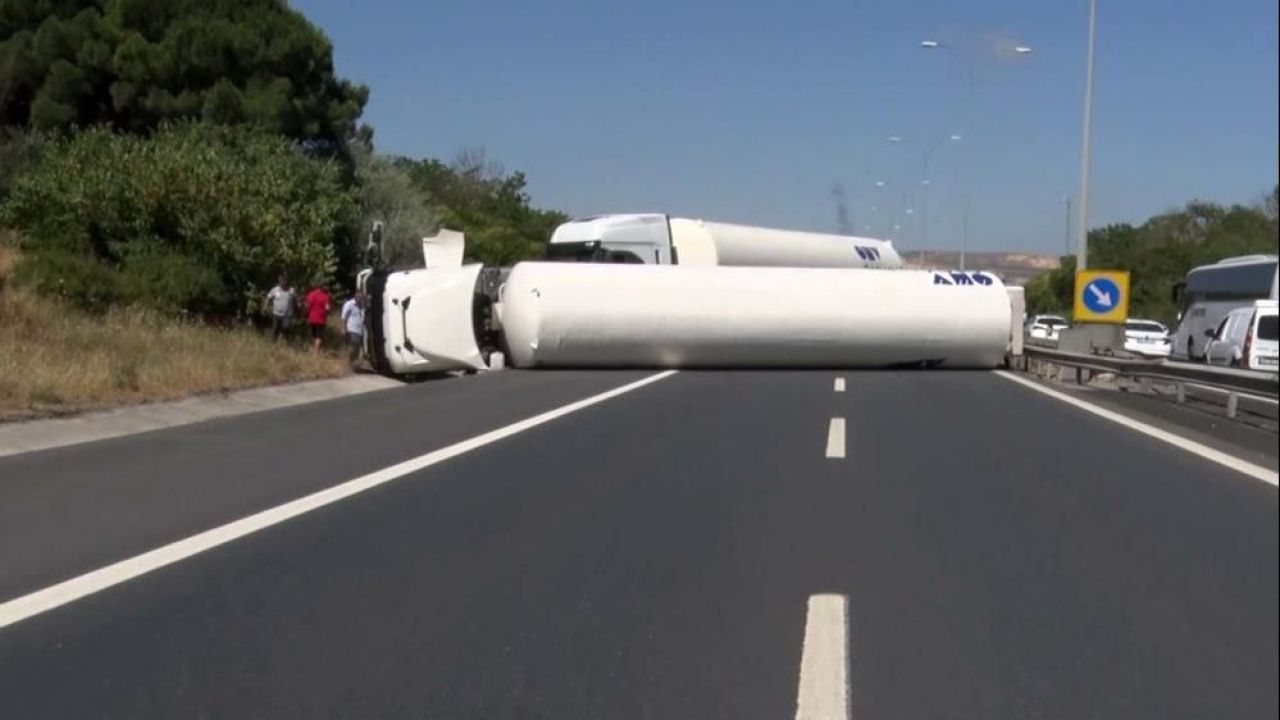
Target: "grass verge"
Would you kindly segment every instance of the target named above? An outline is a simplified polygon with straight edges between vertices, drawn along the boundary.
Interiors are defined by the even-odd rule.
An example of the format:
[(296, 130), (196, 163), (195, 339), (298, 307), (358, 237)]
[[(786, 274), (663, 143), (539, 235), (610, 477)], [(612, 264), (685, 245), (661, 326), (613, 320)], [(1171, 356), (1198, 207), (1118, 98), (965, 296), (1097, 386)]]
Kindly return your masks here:
[(14, 286), (9, 279), (18, 254), (0, 233), (0, 421), (69, 413), (114, 406), (176, 399), (192, 395), (312, 379), (335, 377), (348, 374), (347, 364), (341, 357), (311, 354), (299, 346), (278, 345), (251, 329), (222, 329), (134, 308), (116, 309), (102, 316), (87, 314), (60, 302)]

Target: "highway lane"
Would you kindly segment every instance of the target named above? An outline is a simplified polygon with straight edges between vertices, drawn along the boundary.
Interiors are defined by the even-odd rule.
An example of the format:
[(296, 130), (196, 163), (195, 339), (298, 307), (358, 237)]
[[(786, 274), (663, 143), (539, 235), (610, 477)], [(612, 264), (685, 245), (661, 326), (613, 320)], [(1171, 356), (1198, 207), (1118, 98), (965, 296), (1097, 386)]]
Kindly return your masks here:
[(214, 420), (155, 432), (0, 458), (0, 597), (15, 596), (320, 489), (649, 374), (643, 372), (509, 373), (446, 379), (328, 401)]
[[(197, 715), (216, 717), (780, 717), (794, 714), (807, 599), (823, 592), (847, 596), (853, 709), (856, 717), (1274, 717), (1277, 712), (1277, 489), (986, 373), (686, 372), (564, 417), (0, 631), (0, 694), (17, 717), (119, 717)], [(826, 458), (831, 418), (845, 418), (844, 459)], [(409, 425), (424, 411), (409, 403), (387, 411), (392, 424)], [(234, 461), (236, 441), (230, 440), (203, 464)], [(350, 429), (357, 442), (379, 432), (371, 423)], [(846, 378), (845, 392), (832, 392), (836, 375)]]

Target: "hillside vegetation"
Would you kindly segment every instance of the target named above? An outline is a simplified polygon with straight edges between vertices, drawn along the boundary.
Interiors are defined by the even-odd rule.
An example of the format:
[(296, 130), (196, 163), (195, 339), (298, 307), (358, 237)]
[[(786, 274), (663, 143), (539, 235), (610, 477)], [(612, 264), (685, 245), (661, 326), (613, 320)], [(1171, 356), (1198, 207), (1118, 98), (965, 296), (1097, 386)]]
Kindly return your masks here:
[(124, 404), (174, 399), (190, 395), (302, 380), (335, 377), (349, 372), (345, 360), (315, 355), (296, 345), (277, 345), (250, 328), (221, 328), (177, 318), (138, 307), (116, 307), (102, 313), (85, 312), (64, 301), (38, 295), (30, 289), (15, 287), (11, 280), (12, 268), (19, 259), (10, 245), (0, 237), (0, 421), (42, 416)]
[[(1180, 209), (1155, 216), (1140, 225), (1115, 224), (1089, 231), (1089, 264), (1090, 269), (1128, 270), (1131, 274), (1130, 316), (1154, 319), (1173, 325), (1178, 317), (1173, 297), (1174, 285), (1183, 279), (1191, 268), (1230, 257), (1254, 254), (1276, 254), (1280, 232), (1277, 222), (1277, 207), (1280, 202), (1280, 188), (1276, 188), (1261, 202), (1253, 206), (1241, 205), (1224, 206), (1205, 202), (1192, 202)], [(1071, 308), (1074, 287), (1075, 257), (1064, 257), (1060, 268), (1039, 275), (1026, 284), (1028, 313), (1065, 312)]]
[(0, 0), (0, 296), (0, 415), (43, 413), (341, 374), (344, 363), (273, 345), (246, 328), (263, 322), (262, 297), (281, 272), (300, 290), (319, 284), (345, 297), (366, 260), (367, 237), (374, 220), (383, 222), (386, 266), (405, 267), (421, 264), (420, 239), (444, 224), (467, 233), (469, 260), (492, 263), (533, 257), (564, 214), (532, 207), (523, 173), (506, 171), (479, 149), (463, 151), (452, 161), (401, 158), (376, 152), (372, 128), (360, 121), (369, 91), (335, 73), (330, 38), (287, 3), (276, 0), (57, 0)]

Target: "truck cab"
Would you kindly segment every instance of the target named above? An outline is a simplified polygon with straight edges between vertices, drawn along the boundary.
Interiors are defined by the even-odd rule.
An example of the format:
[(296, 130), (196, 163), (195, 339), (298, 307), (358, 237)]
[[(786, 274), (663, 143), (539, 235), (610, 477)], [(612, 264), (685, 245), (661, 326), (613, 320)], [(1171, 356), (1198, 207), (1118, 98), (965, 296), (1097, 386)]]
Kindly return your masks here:
[(571, 221), (556, 228), (547, 244), (547, 259), (561, 261), (667, 265), (676, 263), (666, 214), (629, 214), (596, 216)]

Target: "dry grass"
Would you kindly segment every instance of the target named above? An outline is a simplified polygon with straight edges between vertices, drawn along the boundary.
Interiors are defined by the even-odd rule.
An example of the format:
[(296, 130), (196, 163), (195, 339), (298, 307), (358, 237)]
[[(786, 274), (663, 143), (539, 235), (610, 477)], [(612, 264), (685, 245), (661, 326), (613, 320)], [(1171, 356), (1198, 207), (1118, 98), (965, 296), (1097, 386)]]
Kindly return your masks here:
[(109, 406), (174, 399), (191, 395), (294, 381), (339, 376), (348, 373), (346, 363), (339, 357), (315, 356), (301, 349), (277, 345), (250, 329), (221, 329), (165, 317), (138, 309), (120, 309), (103, 316), (87, 315), (52, 299), (37, 296), (7, 282), (17, 254), (0, 235), (0, 419), (64, 413)]

